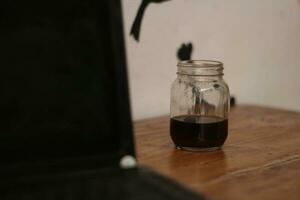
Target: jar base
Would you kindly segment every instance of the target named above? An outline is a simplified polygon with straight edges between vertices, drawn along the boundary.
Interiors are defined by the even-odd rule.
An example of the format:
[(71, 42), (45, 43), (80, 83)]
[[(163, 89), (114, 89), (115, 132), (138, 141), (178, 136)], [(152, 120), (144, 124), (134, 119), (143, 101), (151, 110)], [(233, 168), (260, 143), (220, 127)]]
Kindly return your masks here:
[(221, 147), (211, 147), (207, 148), (195, 147), (189, 147), (177, 146), (174, 148), (185, 151), (198, 152), (205, 152), (216, 151), (221, 149)]

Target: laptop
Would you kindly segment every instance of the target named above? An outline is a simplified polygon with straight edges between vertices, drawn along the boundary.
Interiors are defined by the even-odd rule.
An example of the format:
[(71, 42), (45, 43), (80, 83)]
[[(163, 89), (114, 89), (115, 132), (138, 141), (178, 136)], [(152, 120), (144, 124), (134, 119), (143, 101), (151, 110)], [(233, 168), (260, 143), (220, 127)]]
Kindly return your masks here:
[(48, 0), (42, 1), (30, 0), (1, 1), (0, 13), (0, 66), (0, 117), (0, 200), (13, 199), (55, 200), (134, 199), (183, 199), (190, 200), (205, 198), (188, 190), (174, 182), (148, 169), (136, 165), (128, 95), (125, 52), (123, 37), (122, 17), (120, 0)]

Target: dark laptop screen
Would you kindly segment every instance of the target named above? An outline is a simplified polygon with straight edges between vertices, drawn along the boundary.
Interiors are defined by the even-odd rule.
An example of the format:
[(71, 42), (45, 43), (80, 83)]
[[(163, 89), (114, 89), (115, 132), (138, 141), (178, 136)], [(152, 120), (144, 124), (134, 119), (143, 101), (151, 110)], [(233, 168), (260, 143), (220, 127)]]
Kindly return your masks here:
[(0, 27), (0, 87), (1, 91), (0, 104), (0, 163), (9, 163), (23, 161), (41, 160), (98, 155), (109, 153), (120, 152), (120, 143), (122, 131), (120, 121), (120, 105), (122, 94), (125, 113), (125, 123), (129, 123), (127, 91), (119, 91), (126, 88), (126, 74), (122, 74), (125, 67), (122, 34), (121, 13), (119, 1), (115, 0), (58, 1), (27, 1), (20, 0), (1, 3)]

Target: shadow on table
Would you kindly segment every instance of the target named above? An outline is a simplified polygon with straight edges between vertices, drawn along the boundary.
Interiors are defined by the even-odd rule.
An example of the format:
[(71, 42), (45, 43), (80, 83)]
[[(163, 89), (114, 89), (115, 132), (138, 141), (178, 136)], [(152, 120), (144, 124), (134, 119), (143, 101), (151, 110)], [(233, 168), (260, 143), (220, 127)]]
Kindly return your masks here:
[(170, 172), (176, 179), (181, 181), (185, 183), (190, 183), (192, 184), (197, 183), (206, 185), (206, 183), (210, 182), (226, 174), (227, 168), (226, 156), (225, 152), (221, 150), (209, 152), (190, 152), (179, 150), (174, 150), (171, 155), (169, 161), (169, 168)]

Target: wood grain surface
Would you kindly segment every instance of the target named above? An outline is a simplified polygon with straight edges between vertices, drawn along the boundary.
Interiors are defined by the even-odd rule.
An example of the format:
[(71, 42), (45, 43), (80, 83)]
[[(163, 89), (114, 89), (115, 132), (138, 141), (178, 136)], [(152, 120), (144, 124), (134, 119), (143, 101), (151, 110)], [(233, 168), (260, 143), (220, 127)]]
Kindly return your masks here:
[(222, 150), (211, 152), (188, 152), (174, 149), (174, 146), (169, 136), (169, 117), (161, 117), (143, 120), (135, 122), (135, 131), (137, 154), (140, 165), (149, 166), (161, 173), (213, 199), (290, 199), (300, 200), (300, 113), (290, 111), (254, 106), (237, 106), (231, 110), (229, 121), (229, 136)]

